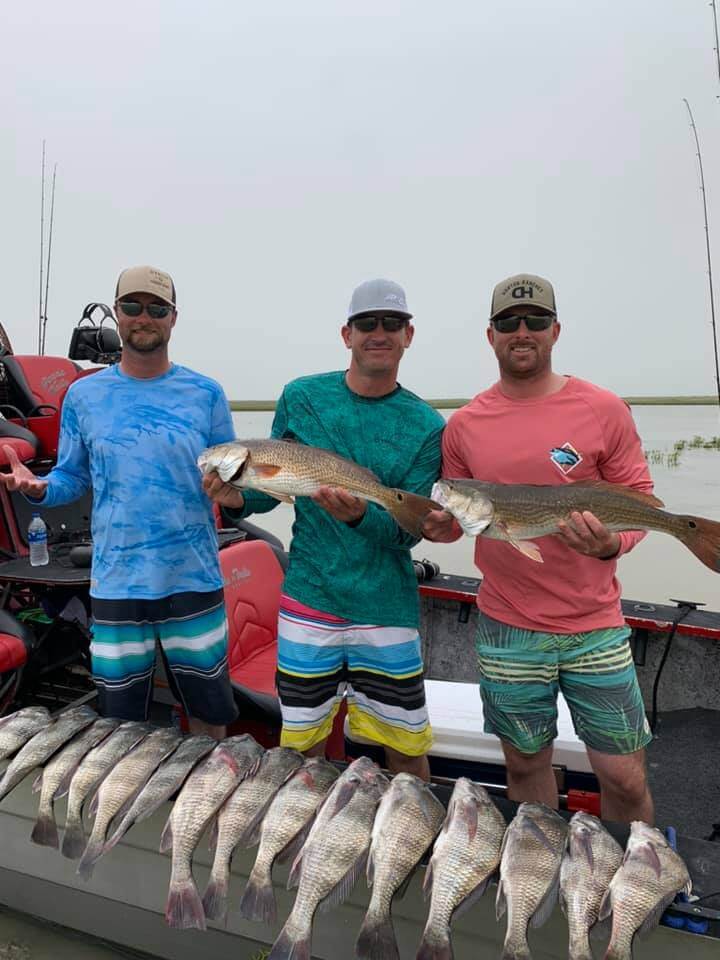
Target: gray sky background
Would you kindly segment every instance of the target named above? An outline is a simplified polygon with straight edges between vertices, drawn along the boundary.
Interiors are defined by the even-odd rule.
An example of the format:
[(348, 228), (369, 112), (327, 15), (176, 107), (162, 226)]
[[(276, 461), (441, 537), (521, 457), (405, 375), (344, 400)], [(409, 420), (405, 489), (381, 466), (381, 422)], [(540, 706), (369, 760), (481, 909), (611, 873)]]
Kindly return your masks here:
[(491, 383), (497, 368), (484, 336), (491, 287), (520, 269), (542, 274), (554, 282), (563, 329), (555, 366), (627, 394), (715, 392), (702, 217), (694, 143), (682, 97), (693, 106), (701, 139), (711, 216), (720, 199), (720, 108), (711, 11), (705, 0), (639, 0), (627, 5), (589, 0), (363, 1), (322, 0), (98, 3), (73, 0), (2, 4), (0, 256), (5, 275), (2, 318), (18, 352), (31, 352), (37, 341), (40, 169), (41, 141), (47, 139), (48, 170), (59, 163), (47, 348), (65, 355), (72, 327), (88, 300), (111, 301), (118, 272), (125, 266), (149, 262), (174, 274), (180, 310), (172, 357), (218, 378), (233, 399), (273, 398), (291, 377), (346, 365), (339, 330), (354, 284), (385, 275), (404, 284), (418, 332), (402, 364), (401, 382), (425, 396), (469, 396)]

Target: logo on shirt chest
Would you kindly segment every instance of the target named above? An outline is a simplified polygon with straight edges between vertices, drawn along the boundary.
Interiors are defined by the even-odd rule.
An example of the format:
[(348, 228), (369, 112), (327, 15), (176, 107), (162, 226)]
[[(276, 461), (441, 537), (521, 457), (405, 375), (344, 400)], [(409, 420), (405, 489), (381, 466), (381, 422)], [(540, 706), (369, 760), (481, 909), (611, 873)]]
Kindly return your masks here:
[(584, 460), (581, 455), (573, 446), (570, 442), (565, 442), (563, 445), (551, 448), (549, 455), (552, 462), (564, 475), (568, 474)]

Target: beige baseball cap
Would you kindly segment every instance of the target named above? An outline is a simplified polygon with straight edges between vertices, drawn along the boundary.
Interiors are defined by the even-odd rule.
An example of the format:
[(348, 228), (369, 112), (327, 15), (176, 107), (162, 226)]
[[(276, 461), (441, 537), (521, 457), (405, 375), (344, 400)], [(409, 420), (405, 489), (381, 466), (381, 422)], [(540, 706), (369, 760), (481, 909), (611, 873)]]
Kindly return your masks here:
[(122, 270), (118, 280), (116, 290), (116, 300), (133, 293), (146, 293), (156, 296), (175, 308), (176, 295), (174, 283), (170, 275), (163, 271), (150, 266), (138, 266)]
[(528, 274), (519, 274), (501, 281), (493, 290), (490, 320), (504, 312), (522, 306), (534, 306), (556, 315), (556, 305), (553, 287), (549, 281), (539, 276)]

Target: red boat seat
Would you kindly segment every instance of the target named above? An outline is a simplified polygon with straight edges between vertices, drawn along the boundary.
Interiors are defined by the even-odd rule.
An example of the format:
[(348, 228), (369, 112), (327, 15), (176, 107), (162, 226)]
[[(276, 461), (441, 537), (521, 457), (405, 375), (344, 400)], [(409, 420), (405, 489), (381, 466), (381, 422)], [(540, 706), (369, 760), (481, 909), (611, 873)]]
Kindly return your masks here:
[(0, 633), (0, 674), (15, 670), (24, 665), (28, 658), (28, 651), (23, 641), (18, 637)]
[(224, 582), (224, 593), (229, 627), (228, 648), (229, 673), (237, 701), (241, 708), (252, 706), (274, 722), (280, 723), (280, 712), (275, 681), (277, 658), (277, 621), (283, 574), (280, 564), (268, 543), (256, 540), (232, 544), (220, 550), (220, 561)]
[(14, 355), (12, 359), (20, 368), (30, 389), (36, 400), (36, 405), (42, 405), (47, 404), (55, 407), (59, 410), (66, 392), (81, 371), (78, 365), (66, 358), (53, 356), (27, 355)]
[[(61, 357), (33, 355), (13, 355), (0, 360), (5, 368), (6, 375), (13, 386), (12, 393), (15, 406), (24, 419), (21, 423), (34, 433), (39, 442), (39, 454), (49, 458), (56, 457), (60, 423), (60, 411), (67, 389), (84, 372), (71, 360)], [(7, 416), (12, 416), (12, 411), (5, 411)]]
[(33, 648), (33, 636), (30, 630), (7, 611), (0, 609), (0, 674), (19, 669), (26, 663)]

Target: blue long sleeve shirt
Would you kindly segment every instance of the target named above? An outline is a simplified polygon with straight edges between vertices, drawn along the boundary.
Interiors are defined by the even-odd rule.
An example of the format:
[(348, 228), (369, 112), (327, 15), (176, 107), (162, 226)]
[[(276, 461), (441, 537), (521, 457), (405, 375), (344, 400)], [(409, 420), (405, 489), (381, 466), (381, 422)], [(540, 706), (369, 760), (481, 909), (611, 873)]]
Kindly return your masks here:
[(91, 521), (93, 548), (90, 595), (103, 599), (158, 598), (185, 591), (208, 592), (222, 587), (212, 506), (202, 489), (196, 458), (205, 447), (234, 439), (234, 429), (228, 403), (220, 384), (183, 366), (173, 365), (167, 373), (152, 379), (129, 378), (117, 365), (85, 377), (71, 385), (63, 403), (57, 465), (48, 475), (48, 488), (38, 507), (60, 505), (77, 499), (92, 487), (93, 501)]

